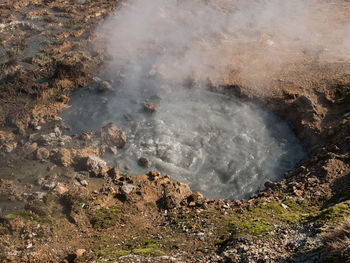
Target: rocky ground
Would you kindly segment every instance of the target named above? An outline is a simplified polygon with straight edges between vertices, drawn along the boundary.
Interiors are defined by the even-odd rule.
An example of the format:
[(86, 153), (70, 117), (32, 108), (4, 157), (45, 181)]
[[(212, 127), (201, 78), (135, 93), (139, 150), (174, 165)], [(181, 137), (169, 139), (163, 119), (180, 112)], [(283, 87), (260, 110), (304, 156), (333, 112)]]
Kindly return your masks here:
[[(102, 71), (109, 55), (90, 43), (95, 37), (94, 30), (117, 6), (117, 1), (97, 1), (31, 0), (25, 1), (0, 1), (0, 155), (0, 262), (264, 262), (350, 262), (340, 253), (331, 258), (323, 237), (350, 214), (350, 117), (350, 61), (320, 61), (306, 57), (297, 64), (287, 65), (271, 77), (271, 91), (265, 94), (251, 93), (251, 87), (240, 80), (232, 73), (221, 83), (215, 83), (211, 89), (233, 96), (263, 104), (292, 123), (297, 133), (308, 146), (308, 157), (304, 160), (280, 182), (267, 182), (265, 190), (254, 195), (248, 200), (211, 200), (191, 191), (186, 184), (172, 182), (169, 177), (151, 171), (143, 175), (125, 174), (116, 167), (109, 167), (103, 159), (103, 153), (115, 154), (126, 142), (128, 136), (113, 123), (98, 130), (70, 136), (68, 128), (57, 115), (69, 101), (68, 92), (91, 83), (102, 92), (111, 89), (110, 83), (95, 76)], [(145, 105), (145, 110), (154, 111), (154, 105)]]

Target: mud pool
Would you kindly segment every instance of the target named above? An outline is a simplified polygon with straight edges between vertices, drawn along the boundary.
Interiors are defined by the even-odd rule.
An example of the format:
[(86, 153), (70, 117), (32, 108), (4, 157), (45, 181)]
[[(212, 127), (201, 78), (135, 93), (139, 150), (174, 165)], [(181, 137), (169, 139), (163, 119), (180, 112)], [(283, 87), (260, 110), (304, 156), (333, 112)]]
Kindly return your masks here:
[[(170, 175), (172, 179), (189, 184), (194, 191), (199, 191), (209, 198), (239, 199), (246, 198), (251, 194), (263, 188), (266, 181), (275, 181), (281, 179), (285, 172), (294, 168), (297, 162), (301, 160), (305, 155), (302, 144), (295, 135), (288, 123), (259, 106), (241, 102), (237, 99), (201, 89), (170, 88), (160, 96), (155, 92), (148, 94), (146, 90), (132, 94), (128, 91), (119, 88), (116, 92), (104, 93), (99, 93), (94, 90), (85, 88), (72, 95), (70, 108), (63, 112), (62, 116), (64, 120), (71, 128), (73, 133), (99, 128), (108, 123), (113, 122), (127, 133), (127, 143), (124, 148), (119, 150), (116, 156), (103, 156), (112, 165), (118, 165), (122, 171), (135, 175), (143, 173), (149, 170), (154, 170)], [(156, 101), (158, 106), (157, 111), (153, 113), (143, 111), (143, 101)], [(138, 160), (141, 156), (150, 159), (151, 166), (147, 168), (138, 165)]]

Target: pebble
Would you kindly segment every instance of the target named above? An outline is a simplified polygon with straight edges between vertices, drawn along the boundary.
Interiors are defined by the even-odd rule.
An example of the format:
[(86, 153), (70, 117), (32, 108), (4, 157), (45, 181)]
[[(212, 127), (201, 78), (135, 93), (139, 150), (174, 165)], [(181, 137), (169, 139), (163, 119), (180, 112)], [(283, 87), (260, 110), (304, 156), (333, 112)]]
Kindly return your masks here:
[(281, 207), (285, 209), (286, 209), (290, 208), (286, 205), (282, 203), (281, 202)]
[(126, 184), (122, 186), (121, 185), (120, 189), (122, 193), (126, 194), (130, 194), (136, 187), (134, 185), (130, 184)]
[(88, 182), (85, 180), (81, 180), (80, 183), (82, 186), (87, 187), (88, 186)]

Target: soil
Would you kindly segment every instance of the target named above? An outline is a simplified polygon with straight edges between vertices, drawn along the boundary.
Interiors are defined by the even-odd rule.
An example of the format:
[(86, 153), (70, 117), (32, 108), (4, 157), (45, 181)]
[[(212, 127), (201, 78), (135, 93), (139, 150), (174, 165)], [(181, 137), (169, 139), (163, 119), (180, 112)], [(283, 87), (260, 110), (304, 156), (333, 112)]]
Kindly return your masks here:
[[(40, 0), (0, 1), (0, 217), (0, 262), (7, 262), (287, 262), (320, 262), (324, 259), (321, 238), (323, 232), (331, 231), (336, 224), (350, 214), (350, 61), (322, 61), (307, 56), (270, 74), (267, 92), (256, 92), (255, 87), (231, 73), (221, 82), (213, 83), (211, 89), (232, 96), (262, 104), (291, 122), (297, 134), (307, 145), (308, 155), (294, 170), (285, 174), (283, 181), (265, 183), (266, 189), (253, 195), (249, 200), (213, 200), (205, 198), (199, 193), (193, 193), (187, 185), (174, 182), (168, 177), (152, 171), (142, 175), (122, 173), (118, 167), (108, 167), (103, 159), (104, 153), (115, 154), (125, 143), (128, 136), (113, 123), (99, 130), (69, 136), (69, 129), (57, 114), (66, 107), (70, 92), (93, 82), (97, 74), (104, 71), (109, 56), (90, 42), (96, 37), (93, 30), (117, 8), (118, 1), (97, 0), (92, 1)], [(157, 107), (150, 102), (144, 110), (153, 112)], [(105, 81), (101, 92), (109, 92), (109, 84)]]

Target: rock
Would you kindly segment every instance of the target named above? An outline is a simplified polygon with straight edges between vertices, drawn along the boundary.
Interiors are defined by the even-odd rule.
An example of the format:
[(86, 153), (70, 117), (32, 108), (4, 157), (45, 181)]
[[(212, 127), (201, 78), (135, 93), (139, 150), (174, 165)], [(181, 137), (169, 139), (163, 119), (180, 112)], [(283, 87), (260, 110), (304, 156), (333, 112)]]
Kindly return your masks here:
[(89, 155), (88, 157), (84, 158), (83, 168), (86, 170), (91, 171), (95, 173), (99, 173), (106, 165), (106, 162), (97, 156), (95, 155)]
[(99, 82), (98, 89), (99, 92), (114, 91), (114, 90), (110, 83), (106, 81), (101, 81), (103, 82)]
[(124, 194), (130, 194), (136, 187), (135, 185), (129, 184), (124, 184), (126, 185), (122, 185), (120, 188), (120, 191)]
[(43, 147), (39, 147), (36, 152), (35, 157), (36, 155), (36, 159), (40, 160), (44, 159), (48, 159), (50, 155), (50, 153), (47, 149)]
[(177, 199), (175, 195), (167, 195), (169, 196), (165, 196), (162, 198), (157, 202), (160, 206), (161, 208), (165, 209), (170, 210), (176, 207), (180, 202), (181, 201)]
[(149, 103), (144, 103), (144, 111), (147, 112), (152, 113), (156, 112), (157, 108), (157, 104), (156, 104), (152, 102), (147, 102)]
[(286, 205), (282, 203), (281, 202), (281, 207), (285, 209), (286, 209), (290, 208)]
[(58, 99), (58, 101), (63, 103), (64, 104), (68, 103), (70, 100), (70, 98), (69, 97), (65, 95), (61, 95)]
[(293, 193), (297, 196), (302, 196), (303, 195), (303, 191), (295, 189), (294, 191), (293, 189)]
[(160, 172), (151, 171), (147, 173), (147, 177), (148, 176), (150, 180), (154, 180), (161, 175)]
[(321, 196), (323, 194), (319, 191), (317, 191), (312, 194), (315, 196)]
[(51, 182), (44, 183), (42, 186), (42, 189), (46, 190), (50, 190), (55, 188), (57, 184), (55, 181), (51, 181)]
[(8, 143), (3, 145), (2, 148), (4, 152), (9, 153), (11, 152), (16, 148), (17, 144), (16, 142), (11, 142), (13, 143)]
[(60, 137), (62, 134), (61, 129), (60, 131), (59, 127), (55, 127), (54, 130), (54, 132), (56, 137)]
[(34, 143), (24, 146), (23, 150), (23, 154), (25, 155), (29, 155), (36, 151), (38, 146), (38, 144), (37, 143)]
[(81, 180), (80, 183), (82, 186), (87, 187), (88, 186), (88, 182), (85, 180)]
[(113, 178), (111, 179), (116, 179), (118, 178), (120, 173), (120, 169), (118, 167), (114, 167), (110, 169), (109, 169), (107, 173), (109, 177)]
[(113, 154), (115, 155), (119, 154), (118, 153), (117, 147), (113, 146), (109, 146), (111, 147), (108, 147), (108, 151)]
[(125, 147), (124, 146), (126, 142), (126, 133), (118, 128), (115, 124), (111, 123), (109, 123), (101, 129), (101, 135), (102, 143), (103, 143), (109, 146), (115, 146), (119, 148)]
[(59, 165), (63, 165), (61, 166), (68, 167), (71, 163), (72, 165), (73, 159), (72, 161), (71, 151), (68, 150), (68, 149), (62, 148), (64, 149), (60, 149), (53, 157), (53, 161), (57, 163)]
[(266, 181), (264, 184), (265, 187), (267, 188), (271, 188), (275, 186), (275, 183), (274, 183), (270, 181)]
[(138, 165), (142, 167), (147, 167), (148, 169), (151, 165), (151, 164), (148, 158), (142, 157), (138, 160)]
[(90, 140), (91, 138), (91, 137), (88, 133), (84, 132), (82, 132), (80, 136), (80, 139), (83, 140)]
[(68, 193), (68, 188), (63, 185), (64, 184), (58, 183), (54, 189), (54, 191), (58, 193), (60, 195), (62, 195), (66, 193), (67, 191)]
[(189, 202), (188, 206), (191, 207), (197, 206), (195, 205), (197, 204), (193, 201)]
[(86, 251), (85, 249), (77, 249), (75, 253), (75, 256), (78, 258), (83, 256)]

